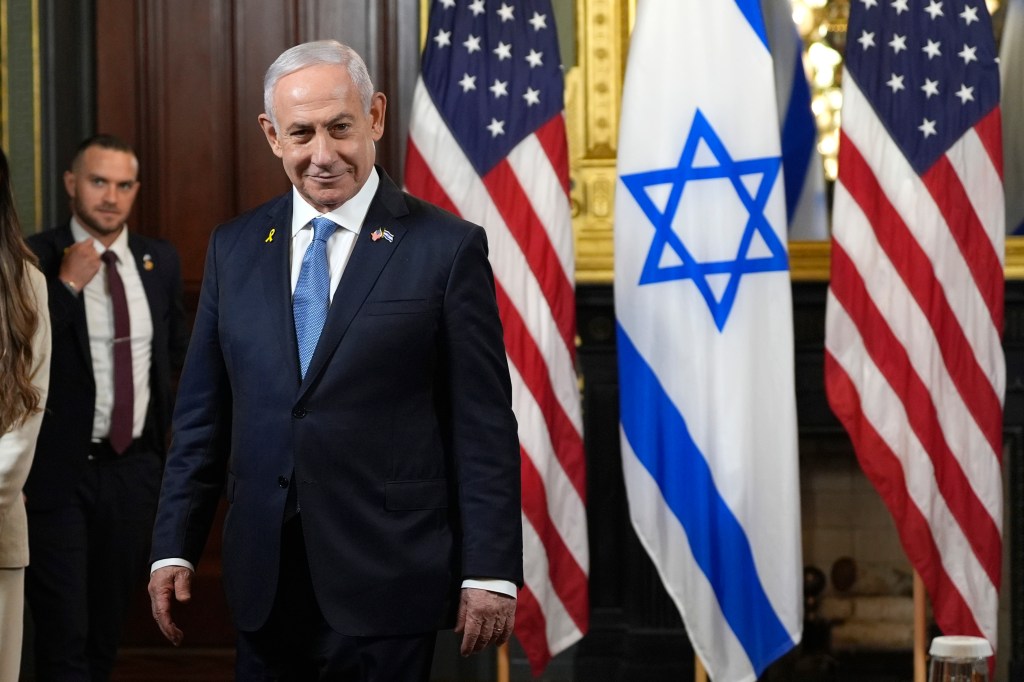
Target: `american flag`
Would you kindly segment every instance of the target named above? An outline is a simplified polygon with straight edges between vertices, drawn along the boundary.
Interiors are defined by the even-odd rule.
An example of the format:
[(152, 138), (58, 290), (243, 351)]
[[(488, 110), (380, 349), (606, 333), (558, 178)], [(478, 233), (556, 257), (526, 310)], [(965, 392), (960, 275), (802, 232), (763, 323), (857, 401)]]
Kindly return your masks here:
[(1014, 235), (1024, 235), (1024, 126), (1020, 126), (1020, 117), (1024, 115), (1024, 80), (1021, 75), (1024, 64), (1024, 0), (1009, 0), (1004, 3), (1005, 10), (1000, 52), (1001, 81), (1002, 89), (1001, 106), (1004, 113), (1004, 185), (1007, 208), (1007, 232)]
[(415, 90), (405, 173), (406, 189), (486, 228), (513, 384), (513, 398), (521, 445), (525, 587), (520, 590), (515, 631), (536, 674), (543, 670), (550, 658), (581, 638), (588, 625), (588, 552), (582, 423), (575, 360), (574, 260), (568, 182), (568, 155), (563, 109), (563, 80), (553, 14), (549, 0), (435, 0), (431, 4), (421, 76)]
[(831, 272), (826, 325), (826, 387), (831, 407), (849, 432), (860, 463), (893, 514), (903, 547), (930, 594), (935, 621), (944, 633), (983, 636), (995, 647), (1001, 560), (1002, 501), (1001, 497), (1002, 409), (1006, 368), (1002, 351), (1004, 227), (998, 69), (992, 29), (984, 0), (856, 0), (851, 3), (846, 54), (838, 180), (835, 188)]

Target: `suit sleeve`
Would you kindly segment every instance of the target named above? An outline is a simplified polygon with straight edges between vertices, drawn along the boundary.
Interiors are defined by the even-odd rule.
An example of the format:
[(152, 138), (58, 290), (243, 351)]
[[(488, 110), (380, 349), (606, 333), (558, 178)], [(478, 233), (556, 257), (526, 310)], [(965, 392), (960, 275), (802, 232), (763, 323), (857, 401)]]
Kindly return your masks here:
[(39, 267), (46, 280), (47, 302), (50, 318), (51, 333), (54, 338), (74, 331), (74, 324), (79, 308), (78, 296), (72, 293), (59, 278), (60, 269), (63, 258), (63, 249), (54, 241), (55, 237), (49, 232), (29, 237), (26, 242), (39, 259)]
[(170, 558), (184, 558), (196, 566), (206, 541), (224, 484), (230, 431), (231, 393), (218, 333), (217, 232), (211, 238), (195, 322), (179, 385), (173, 420), (174, 433), (165, 468), (153, 539), (152, 561)]
[(451, 445), (456, 465), (462, 553), (462, 578), (496, 578), (522, 585), (522, 535), (520, 501), (520, 463), (516, 421), (511, 408), (511, 387), (492, 274), (488, 260), (485, 232), (475, 227), (464, 240), (456, 256), (445, 293), (444, 309), (445, 351), (451, 410)]

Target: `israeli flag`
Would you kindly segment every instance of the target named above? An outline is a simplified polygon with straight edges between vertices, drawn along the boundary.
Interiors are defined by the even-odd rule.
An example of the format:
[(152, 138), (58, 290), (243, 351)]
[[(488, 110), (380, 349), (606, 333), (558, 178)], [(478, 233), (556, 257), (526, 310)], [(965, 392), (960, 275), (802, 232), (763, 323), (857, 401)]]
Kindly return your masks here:
[(632, 523), (684, 620), (691, 642), (714, 682), (754, 681), (771, 662), (799, 643), (802, 632), (802, 575), (791, 293), (788, 264), (786, 203), (772, 58), (759, 0), (716, 1), (639, 0), (624, 87), (615, 202), (615, 298), (620, 389), (622, 457)]

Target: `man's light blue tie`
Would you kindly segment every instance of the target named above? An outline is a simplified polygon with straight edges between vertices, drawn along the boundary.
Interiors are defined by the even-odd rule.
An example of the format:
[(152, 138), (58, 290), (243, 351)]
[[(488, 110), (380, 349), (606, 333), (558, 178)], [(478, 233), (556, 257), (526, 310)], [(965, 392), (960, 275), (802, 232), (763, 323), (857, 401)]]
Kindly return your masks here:
[(313, 240), (305, 251), (293, 299), (293, 310), (300, 364), (301, 378), (305, 377), (310, 361), (327, 317), (330, 300), (329, 296), (330, 282), (326, 242), (338, 226), (328, 218), (320, 216), (311, 220), (314, 232)]

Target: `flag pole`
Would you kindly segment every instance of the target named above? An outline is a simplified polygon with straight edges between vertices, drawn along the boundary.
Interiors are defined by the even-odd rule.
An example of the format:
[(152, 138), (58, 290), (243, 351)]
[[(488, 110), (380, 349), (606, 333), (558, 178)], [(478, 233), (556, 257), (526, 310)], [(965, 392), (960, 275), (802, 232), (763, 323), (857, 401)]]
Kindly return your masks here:
[(925, 651), (926, 643), (926, 596), (922, 578), (916, 569), (913, 574), (914, 627), (914, 682), (926, 682), (926, 655)]
[(701, 660), (696, 654), (694, 657), (695, 662), (694, 675), (695, 682), (708, 682), (708, 677)]
[(507, 642), (497, 648), (496, 668), (497, 670), (497, 682), (509, 682), (510, 667), (509, 660), (509, 648)]

